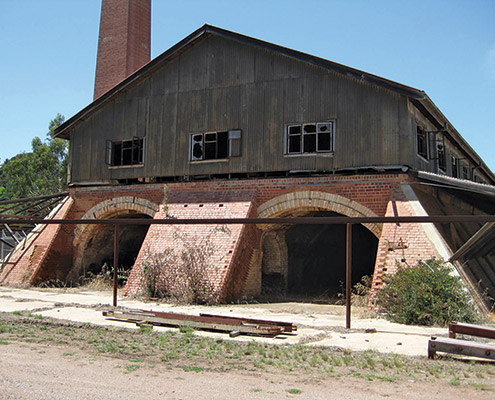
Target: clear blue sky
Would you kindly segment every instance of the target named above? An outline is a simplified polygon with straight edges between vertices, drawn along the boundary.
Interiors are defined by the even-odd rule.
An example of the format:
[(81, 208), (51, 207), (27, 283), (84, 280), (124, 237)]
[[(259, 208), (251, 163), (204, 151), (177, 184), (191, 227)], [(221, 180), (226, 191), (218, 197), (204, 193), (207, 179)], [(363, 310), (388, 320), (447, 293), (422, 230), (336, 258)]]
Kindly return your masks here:
[[(495, 171), (495, 0), (341, 0), (337, 1), (311, 0), (152, 0), (152, 58), (158, 55), (206, 23), (324, 58), (424, 90), (491, 169)], [(100, 8), (100, 0), (0, 0), (0, 162), (30, 148), (33, 136), (45, 138), (49, 121), (59, 112), (69, 118), (92, 101)]]

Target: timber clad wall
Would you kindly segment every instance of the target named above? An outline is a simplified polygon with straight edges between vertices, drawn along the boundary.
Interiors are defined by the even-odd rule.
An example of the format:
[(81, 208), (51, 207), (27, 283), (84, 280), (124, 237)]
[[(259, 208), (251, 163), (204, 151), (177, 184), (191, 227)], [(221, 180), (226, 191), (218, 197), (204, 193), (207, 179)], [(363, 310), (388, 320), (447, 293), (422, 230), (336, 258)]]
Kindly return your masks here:
[[(360, 83), (327, 70), (280, 55), (209, 34), (130, 88), (118, 95), (71, 132), (72, 182), (97, 182), (144, 177), (163, 177), (274, 171), (307, 170), (332, 171), (336, 169), (359, 166), (412, 164), (414, 160), (414, 138), (415, 124), (409, 111), (407, 98), (395, 92), (367, 83)], [(335, 120), (335, 154), (285, 155), (285, 126), (290, 123), (320, 122)], [(224, 160), (190, 162), (189, 157), (189, 138), (191, 133), (226, 130), (242, 129), (242, 155)], [(126, 140), (135, 137), (146, 137), (145, 161), (143, 166), (110, 167), (105, 164), (106, 140)]]

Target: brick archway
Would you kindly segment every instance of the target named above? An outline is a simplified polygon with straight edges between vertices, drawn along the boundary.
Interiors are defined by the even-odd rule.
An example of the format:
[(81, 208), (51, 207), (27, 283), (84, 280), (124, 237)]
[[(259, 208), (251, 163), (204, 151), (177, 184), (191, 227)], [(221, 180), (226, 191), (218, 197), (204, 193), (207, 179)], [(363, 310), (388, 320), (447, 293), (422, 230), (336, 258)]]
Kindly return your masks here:
[[(125, 217), (126, 215), (141, 214), (153, 218), (160, 207), (156, 204), (143, 198), (127, 196), (108, 199), (97, 204), (85, 213), (82, 219), (106, 219), (118, 216)], [(86, 247), (93, 236), (99, 225), (91, 225), (78, 225), (74, 231), (74, 238), (73, 243), (75, 251), (74, 250), (73, 266), (69, 274), (68, 278), (74, 278), (78, 273), (82, 266), (83, 260), (82, 256)]]
[[(275, 217), (280, 216), (292, 210), (311, 211), (316, 211), (321, 210), (334, 212), (351, 217), (376, 217), (377, 215), (368, 208), (357, 202), (336, 194), (317, 191), (300, 191), (284, 194), (276, 197), (259, 206), (257, 210), (258, 217), (263, 218)], [(366, 223), (362, 224), (378, 238), (380, 238), (382, 228), (382, 224)]]

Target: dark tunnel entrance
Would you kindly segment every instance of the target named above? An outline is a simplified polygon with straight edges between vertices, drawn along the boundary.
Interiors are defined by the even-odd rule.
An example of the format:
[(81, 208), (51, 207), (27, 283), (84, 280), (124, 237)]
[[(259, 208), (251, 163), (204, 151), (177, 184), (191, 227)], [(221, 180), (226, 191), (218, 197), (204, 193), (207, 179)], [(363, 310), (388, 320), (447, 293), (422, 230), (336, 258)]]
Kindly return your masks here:
[[(96, 225), (92, 235), (88, 241), (83, 253), (82, 268), (80, 279), (83, 282), (92, 279), (97, 276), (111, 275), (113, 271), (114, 255), (114, 226), (110, 225)], [(119, 250), (118, 259), (119, 263), (118, 267), (119, 285), (125, 284), (128, 275), (133, 266), (141, 247), (149, 228), (149, 225), (125, 225), (119, 227), (119, 235), (118, 244)], [(112, 216), (112, 218), (151, 218), (146, 214), (120, 214)]]
[[(279, 229), (266, 235), (266, 240), (263, 244), (262, 283), (262, 291), (265, 295), (274, 294), (282, 295), (288, 298), (320, 299), (324, 301), (337, 300), (345, 285), (346, 233), (346, 227), (342, 225), (294, 225)], [(378, 244), (378, 239), (368, 229), (361, 225), (353, 225), (352, 246), (352, 285), (360, 282), (361, 278), (366, 275), (373, 276)], [(313, 212), (303, 216), (342, 216), (333, 212)]]

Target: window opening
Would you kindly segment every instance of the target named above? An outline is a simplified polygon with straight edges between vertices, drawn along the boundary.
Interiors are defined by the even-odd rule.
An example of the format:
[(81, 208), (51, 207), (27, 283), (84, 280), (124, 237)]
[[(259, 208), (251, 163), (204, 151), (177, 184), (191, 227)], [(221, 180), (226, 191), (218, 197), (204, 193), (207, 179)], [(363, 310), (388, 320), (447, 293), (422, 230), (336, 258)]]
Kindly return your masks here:
[(443, 143), (437, 143), (437, 149), (438, 167), (440, 171), (446, 172), (447, 168), (446, 157), (445, 148)]
[(190, 149), (190, 159), (193, 161), (220, 159), (225, 159), (231, 156), (240, 156), (240, 150), (241, 130), (233, 130), (231, 131), (225, 131), (191, 134)]
[(333, 152), (333, 146), (334, 122), (323, 122), (321, 123), (307, 123), (295, 125), (289, 125), (287, 128), (287, 153), (290, 154), (329, 152)]
[(428, 135), (426, 131), (422, 127), (418, 125), (417, 128), (417, 151), (418, 155), (419, 155), (427, 160), (428, 160)]
[(459, 176), (458, 160), (457, 157), (453, 156), (451, 158), (452, 176), (453, 177), (458, 178)]
[(138, 165), (143, 164), (144, 160), (144, 138), (134, 137), (133, 139), (120, 141), (107, 141), (106, 150), (106, 162), (108, 165), (115, 166)]

